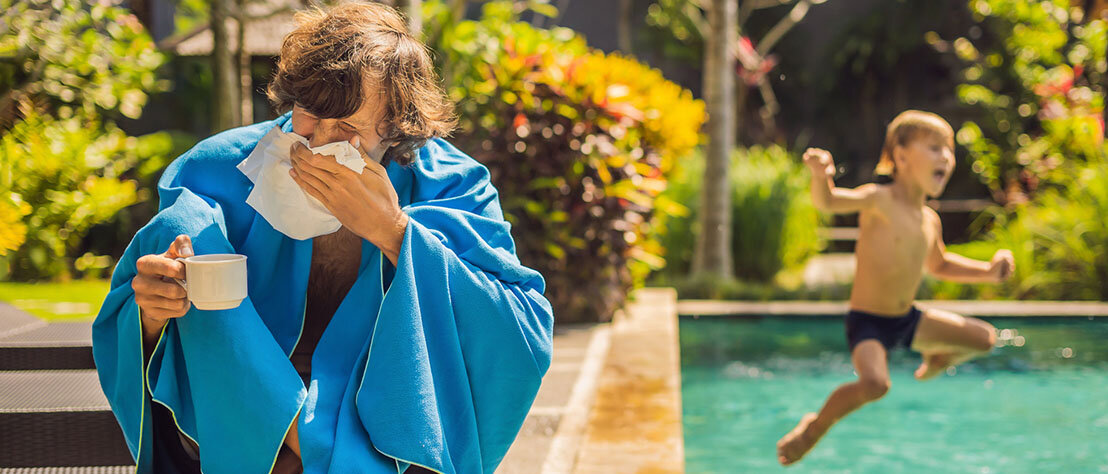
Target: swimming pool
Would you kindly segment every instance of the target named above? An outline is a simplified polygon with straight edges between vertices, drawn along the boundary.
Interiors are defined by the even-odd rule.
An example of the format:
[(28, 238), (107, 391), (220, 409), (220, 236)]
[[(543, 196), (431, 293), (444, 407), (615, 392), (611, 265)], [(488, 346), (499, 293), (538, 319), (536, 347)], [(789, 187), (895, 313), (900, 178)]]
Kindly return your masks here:
[[(986, 318), (1002, 331), (999, 347), (988, 357), (958, 367), (955, 373), (926, 382), (915, 382), (911, 372), (920, 364), (918, 355), (903, 350), (890, 355), (892, 389), (883, 399), (865, 406), (836, 425), (800, 463), (789, 468), (789, 472), (921, 473), (986, 473), (1108, 472), (1108, 318), (1022, 318)], [(764, 318), (682, 317), (680, 323), (682, 388), (686, 467), (688, 473), (783, 472), (776, 460), (775, 442), (795, 425), (803, 414), (817, 410), (837, 384), (854, 379), (840, 318), (806, 317), (768, 317)]]

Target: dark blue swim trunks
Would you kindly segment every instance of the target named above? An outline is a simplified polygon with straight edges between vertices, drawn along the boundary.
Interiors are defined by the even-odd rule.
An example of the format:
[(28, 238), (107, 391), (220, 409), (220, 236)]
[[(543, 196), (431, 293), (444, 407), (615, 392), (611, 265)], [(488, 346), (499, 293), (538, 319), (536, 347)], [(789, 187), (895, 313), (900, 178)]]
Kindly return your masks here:
[(920, 310), (913, 305), (906, 315), (898, 317), (879, 316), (855, 310), (848, 312), (845, 321), (847, 338), (851, 352), (857, 344), (866, 339), (876, 339), (888, 350), (901, 346), (910, 348), (921, 314)]

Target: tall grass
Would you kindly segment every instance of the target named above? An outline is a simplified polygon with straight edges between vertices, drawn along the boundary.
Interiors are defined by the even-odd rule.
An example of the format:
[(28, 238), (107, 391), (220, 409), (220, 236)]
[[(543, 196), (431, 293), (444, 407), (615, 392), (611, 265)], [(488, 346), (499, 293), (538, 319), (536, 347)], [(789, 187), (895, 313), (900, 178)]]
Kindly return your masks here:
[[(780, 146), (774, 145), (766, 147), (756, 146), (745, 149), (737, 149), (732, 155), (729, 175), (732, 189), (732, 248), (735, 275), (744, 282), (764, 284), (771, 283), (780, 270), (801, 267), (808, 258), (820, 251), (825, 243), (817, 232), (822, 218), (812, 204), (808, 194), (808, 177), (799, 159)], [(656, 282), (674, 284), (689, 276), (696, 238), (699, 232), (698, 215), (704, 160), (702, 153), (696, 153), (671, 175), (669, 187), (663, 195), (664, 199), (684, 205), (688, 212), (671, 213), (659, 226), (660, 239), (665, 249), (666, 267), (657, 275)]]

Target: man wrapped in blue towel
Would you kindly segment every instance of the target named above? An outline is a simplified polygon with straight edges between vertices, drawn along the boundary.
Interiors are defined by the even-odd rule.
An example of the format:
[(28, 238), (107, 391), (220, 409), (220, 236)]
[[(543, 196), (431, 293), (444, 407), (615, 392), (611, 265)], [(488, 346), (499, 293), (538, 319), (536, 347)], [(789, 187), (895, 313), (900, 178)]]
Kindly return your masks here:
[[(492, 473), (514, 440), (550, 363), (552, 316), (541, 275), (521, 265), (486, 169), (442, 139), (454, 127), (453, 107), (437, 84), (426, 47), (408, 33), (400, 15), (375, 3), (356, 3), (299, 14), (297, 29), (286, 37), (268, 96), (278, 109), (289, 112), (275, 120), (223, 132), (201, 142), (169, 165), (159, 183), (159, 213), (135, 235), (114, 272), (110, 292), (93, 327), (94, 355), (101, 383), (141, 472), (262, 473), (266, 472), (365, 473), (428, 470), (441, 473)], [(193, 308), (176, 280), (187, 276), (179, 257), (234, 252), (247, 256), (248, 296), (237, 308), (206, 311)]]

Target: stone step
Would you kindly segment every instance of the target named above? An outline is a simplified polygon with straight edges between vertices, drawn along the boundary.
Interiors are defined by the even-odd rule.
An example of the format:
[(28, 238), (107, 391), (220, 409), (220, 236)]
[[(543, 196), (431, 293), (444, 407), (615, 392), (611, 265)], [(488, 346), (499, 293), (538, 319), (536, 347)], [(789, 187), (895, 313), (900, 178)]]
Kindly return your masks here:
[[(92, 370), (37, 370), (33, 371), (0, 371), (0, 468), (50, 468), (96, 466), (124, 466), (134, 464), (120, 429), (99, 384), (96, 372)], [(23, 471), (28, 472), (112, 472), (108, 471)]]
[(134, 466), (87, 466), (83, 467), (47, 467), (25, 468), (0, 468), (0, 474), (132, 474), (135, 470)]
[(46, 322), (15, 307), (0, 301), (0, 338), (6, 337), (40, 327), (45, 326)]
[(27, 330), (18, 331), (5, 337), (0, 336), (0, 370), (78, 370), (95, 368), (92, 355), (91, 321), (67, 322), (47, 324)]

